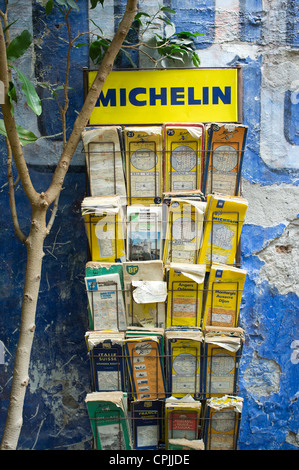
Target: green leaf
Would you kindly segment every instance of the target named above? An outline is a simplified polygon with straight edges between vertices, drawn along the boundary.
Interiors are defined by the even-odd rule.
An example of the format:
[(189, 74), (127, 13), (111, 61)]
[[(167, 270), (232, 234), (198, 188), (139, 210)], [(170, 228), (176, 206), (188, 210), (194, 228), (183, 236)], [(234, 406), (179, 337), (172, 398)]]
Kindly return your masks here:
[(176, 11), (166, 7), (162, 7), (160, 10), (160, 11), (164, 11), (170, 13), (174, 13), (175, 15)]
[[(20, 141), (21, 145), (25, 146), (26, 145), (32, 143), (34, 143), (38, 138), (35, 134), (30, 131), (27, 130), (21, 126), (17, 125), (16, 124), (16, 128)], [(0, 134), (6, 137), (7, 137), (7, 135), (3, 119), (0, 119)]]
[(79, 11), (79, 7), (78, 6), (74, 0), (67, 0), (67, 2), (69, 6), (77, 11)]
[(10, 81), (9, 83), (9, 87), (8, 94), (11, 100), (12, 103), (12, 100), (16, 102), (17, 102), (17, 97), (15, 88), (14, 84)]
[(91, 9), (93, 9), (98, 5), (96, 4), (101, 3), (101, 4), (103, 8), (104, 0), (91, 0)]
[(199, 65), (200, 67), (200, 61), (199, 57), (195, 52), (192, 57), (192, 59), (194, 66), (198, 67)]
[(11, 113), (13, 117), (14, 115), (14, 111), (13, 102), (14, 100), (17, 104), (17, 97), (15, 87), (14, 85), (10, 80), (9, 84), (8, 95), (10, 100), (11, 108)]
[[(60, 85), (58, 86), (57, 86), (55, 90), (57, 91), (58, 90), (64, 90), (65, 88), (65, 86), (64, 85)], [(67, 87), (68, 90), (73, 90), (75, 89), (71, 87)]]
[(18, 21), (17, 19), (15, 20), (9, 24), (3, 29), (3, 33), (5, 33), (10, 27), (11, 26)]
[(51, 12), (54, 4), (53, 0), (48, 0), (48, 1), (45, 8), (46, 16), (48, 16)]
[(167, 24), (170, 25), (174, 24), (173, 23), (169, 18), (165, 17), (158, 16), (157, 18), (161, 20)]
[(26, 97), (28, 106), (39, 116), (40, 115), (42, 111), (41, 102), (39, 97), (33, 85), (26, 75), (18, 69), (15, 67), (13, 67), (16, 71), (20, 80), (22, 83), (22, 90), (24, 93)]
[(136, 20), (140, 18), (142, 16), (150, 17), (150, 15), (144, 12), (138, 12), (135, 16), (134, 20), (135, 19)]
[(28, 30), (24, 30), (20, 35), (13, 39), (7, 48), (7, 59), (8, 61), (12, 61), (22, 56), (31, 44), (32, 42), (32, 37), (29, 31)]
[(77, 44), (73, 46), (76, 48), (78, 48), (83, 46), (87, 46), (90, 44), (86, 43), (77, 43)]
[(121, 47), (119, 54), (120, 55), (121, 53), (125, 55), (125, 56), (129, 61), (134, 69), (135, 68), (137, 67), (135, 63), (133, 61), (130, 54), (125, 50), (122, 48)]
[(109, 46), (111, 41), (108, 39), (102, 38), (104, 39), (99, 39), (91, 43), (89, 50), (89, 55), (93, 62), (97, 64), (99, 64), (101, 61), (105, 53)]
[(98, 28), (101, 33), (102, 34), (103, 34), (103, 30), (91, 19), (90, 20), (94, 25), (94, 26)]
[(177, 34), (175, 35), (182, 36), (194, 37), (198, 36), (203, 35), (203, 33), (195, 32), (182, 31), (174, 34)]
[(89, 52), (89, 56), (95, 63), (97, 59), (98, 61), (102, 56), (102, 49), (99, 41), (95, 41), (90, 45)]

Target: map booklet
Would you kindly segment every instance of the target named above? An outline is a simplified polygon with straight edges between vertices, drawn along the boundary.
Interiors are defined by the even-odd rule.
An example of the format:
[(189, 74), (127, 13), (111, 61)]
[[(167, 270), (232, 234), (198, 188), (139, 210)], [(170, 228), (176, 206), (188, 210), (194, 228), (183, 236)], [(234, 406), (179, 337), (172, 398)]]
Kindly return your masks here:
[(117, 195), (121, 196), (122, 202), (126, 204), (126, 191), (124, 167), (123, 162), (122, 139), (120, 126), (101, 126), (97, 127), (87, 128), (81, 134), (85, 155), (87, 173), (90, 189), (90, 196), (106, 196)]
[(247, 272), (243, 269), (215, 263), (211, 267), (209, 274), (203, 311), (203, 318), (202, 325), (203, 331), (206, 326), (236, 327), (238, 325), (240, 308), (243, 291)]
[(248, 204), (247, 200), (241, 197), (230, 197), (217, 194), (207, 195), (207, 204), (204, 218), (205, 220), (203, 238), (200, 250), (198, 264), (206, 264), (208, 272), (212, 263), (220, 263), (234, 266), (235, 260)]
[(110, 392), (92, 392), (87, 394), (85, 400), (95, 443), (96, 450), (131, 450), (133, 447), (128, 415), (128, 398), (126, 393), (119, 391), (114, 391)]
[(127, 256), (130, 261), (154, 260), (162, 258), (162, 245), (163, 241), (162, 224), (162, 205), (148, 206), (127, 206)]
[(164, 134), (164, 173), (165, 177), (164, 188), (165, 191), (195, 190), (202, 188), (203, 159), (204, 139), (204, 124), (164, 124), (163, 128)]
[(206, 140), (205, 161), (205, 166), (203, 184), (203, 190), (206, 194), (219, 193), (232, 196), (238, 196), (240, 187), (241, 173), (248, 129), (245, 125), (233, 123), (220, 124), (216, 123), (206, 124), (205, 133)]
[(238, 396), (225, 395), (221, 397), (213, 397), (206, 400), (206, 404), (204, 418), (204, 427), (203, 438), (205, 446), (205, 450), (237, 450), (237, 446), (243, 403), (243, 398)]
[(226, 394), (231, 395), (237, 394), (237, 390), (239, 373), (239, 365), (241, 358), (244, 341), (245, 341), (244, 332), (242, 328), (218, 327), (206, 326), (203, 344), (203, 377), (202, 390), (204, 398), (215, 397), (220, 397)]
[(125, 245), (125, 218), (120, 196), (93, 197), (85, 197), (81, 204), (81, 211), (84, 221), (89, 247), (91, 261), (114, 262), (121, 262), (126, 260)]
[(169, 449), (169, 439), (179, 439), (196, 440), (199, 438), (200, 426), (200, 420), (202, 407), (200, 401), (194, 400), (195, 399), (188, 394), (181, 398), (170, 397), (166, 399), (165, 404), (165, 443), (166, 449)]
[(148, 126), (124, 127), (124, 134), (126, 158), (126, 175), (127, 187), (128, 205), (138, 204), (147, 205), (158, 203), (161, 201), (163, 188), (162, 187), (163, 177), (162, 173), (163, 149), (162, 126)]
[(86, 332), (85, 337), (89, 356), (93, 391), (127, 391), (127, 386), (126, 365), (123, 351), (124, 337), (125, 336), (124, 332), (119, 332), (111, 330), (107, 331), (90, 331)]

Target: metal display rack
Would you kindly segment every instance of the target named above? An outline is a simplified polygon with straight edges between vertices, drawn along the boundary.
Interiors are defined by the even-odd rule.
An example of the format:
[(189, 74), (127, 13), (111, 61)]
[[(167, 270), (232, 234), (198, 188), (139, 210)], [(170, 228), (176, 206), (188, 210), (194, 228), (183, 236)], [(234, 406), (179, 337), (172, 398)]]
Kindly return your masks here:
[[(114, 296), (115, 330), (124, 335), (119, 340), (120, 350), (113, 349), (113, 339), (103, 339), (88, 350), (91, 377), (90, 392), (111, 395), (116, 391), (123, 393), (126, 415), (106, 410), (104, 405), (90, 416), (93, 433), (95, 449), (128, 450), (168, 450), (177, 449), (177, 439), (190, 441), (186, 449), (197, 449), (200, 442), (200, 450), (237, 450), (241, 416), (240, 408), (235, 406), (239, 398), (239, 365), (242, 355), (244, 339), (240, 339), (240, 347), (233, 350), (205, 341), (205, 331), (202, 327), (205, 303), (208, 295), (211, 295), (211, 314), (205, 326), (215, 326), (221, 331), (221, 322), (217, 322), (214, 311), (214, 296), (228, 291), (233, 294), (235, 299), (232, 330), (239, 327), (238, 305), (243, 292), (239, 282), (213, 282), (211, 289), (208, 288), (208, 268), (202, 287), (191, 280), (185, 282), (185, 292), (192, 293), (194, 315), (187, 325), (178, 325), (175, 320), (175, 295), (180, 289), (178, 281), (167, 282), (167, 299), (164, 305), (164, 331), (162, 337), (157, 301), (153, 308), (151, 324), (142, 325), (137, 321), (134, 287), (120, 289), (114, 282)], [(163, 150), (158, 149), (155, 141), (148, 140), (138, 147), (125, 146), (125, 128), (134, 125), (142, 127), (142, 124), (123, 123), (123, 145), (121, 151), (127, 195), (123, 206), (154, 205), (163, 207), (161, 226), (157, 215), (143, 219), (145, 224), (151, 224), (151, 232), (165, 234), (170, 225), (167, 264), (184, 261), (174, 260), (174, 234), (173, 230), (174, 214), (168, 207), (171, 201), (171, 192), (202, 191), (201, 195), (196, 193), (197, 201), (206, 202), (208, 194), (213, 192), (214, 178), (215, 152), (224, 142), (215, 140), (207, 151), (205, 128), (208, 123), (201, 124), (203, 131), (200, 145), (195, 141), (189, 141), (196, 149), (192, 155), (187, 148), (179, 150), (182, 160), (185, 156), (192, 171), (187, 175), (193, 186), (174, 186), (175, 178), (181, 167), (166, 166), (166, 161), (171, 162), (178, 145), (184, 142), (174, 140), (168, 149), (163, 139)], [(163, 247), (158, 245), (158, 235), (149, 250), (137, 250), (128, 234), (138, 227), (135, 217), (138, 213), (137, 208), (130, 218), (116, 219), (111, 222), (111, 257), (104, 257), (98, 247), (96, 257), (94, 244), (99, 243), (94, 233), (98, 218), (90, 215), (84, 219), (88, 241), (88, 260), (101, 263), (122, 263), (124, 259), (137, 262), (142, 261), (163, 260)], [(195, 246), (193, 264), (199, 264), (203, 232), (207, 226), (210, 230), (209, 269), (213, 263), (220, 263), (213, 249), (215, 234), (214, 212), (209, 219), (199, 220), (196, 209), (192, 206), (189, 213), (193, 218), (191, 230)], [(189, 345), (181, 346), (179, 353), (169, 353), (166, 332), (177, 330), (202, 331), (199, 350)], [(241, 268), (241, 233), (243, 221), (237, 211), (221, 211), (225, 218), (234, 220), (235, 234), (233, 250), (235, 254), (233, 263), (226, 265), (236, 268)], [(100, 337), (105, 328), (94, 329), (95, 322), (94, 311), (100, 312), (98, 301), (99, 294), (91, 288), (86, 291), (89, 301), (90, 332), (96, 331)], [(116, 150), (113, 142), (106, 142), (111, 148), (111, 174), (107, 175), (112, 194), (117, 196)], [(235, 168), (235, 187), (232, 196), (240, 196), (240, 174), (244, 151), (244, 147), (237, 150), (237, 164)], [(90, 186), (90, 164), (94, 149), (90, 142), (87, 152), (86, 190), (88, 195), (92, 194)], [(197, 407), (181, 410), (175, 406), (171, 409), (171, 400), (178, 401), (190, 395), (190, 403)], [(114, 429), (113, 442), (101, 441), (98, 430), (101, 426)], [(139, 341), (140, 351), (133, 350), (129, 353), (128, 342), (134, 338)], [(180, 376), (183, 392), (173, 387), (175, 375)], [(181, 216), (180, 240), (184, 246), (188, 240), (184, 238), (184, 222)], [(139, 181), (134, 173), (144, 172), (143, 188), (138, 189)], [(123, 300), (127, 326), (122, 326), (122, 314), (120, 300)], [(124, 255), (121, 260), (119, 244), (120, 234), (123, 238)], [(180, 366), (176, 371), (173, 364), (180, 353), (182, 357)], [(149, 343), (155, 337), (157, 349), (150, 349)], [(112, 355), (102, 356), (105, 345)], [(152, 124), (165, 130), (165, 123)], [(168, 172), (169, 187), (166, 188), (166, 167)], [(135, 159), (134, 170), (130, 165), (133, 154)], [(153, 192), (143, 197), (142, 189)], [(230, 160), (230, 148), (223, 150)], [(145, 330), (144, 336), (139, 335), (138, 327)], [(186, 123), (170, 124), (170, 126), (190, 125)], [(133, 177), (137, 183), (132, 191)], [(130, 439), (124, 435), (124, 430), (130, 434)], [(202, 224), (199, 231), (196, 227), (198, 223)], [(143, 237), (146, 245), (146, 229)], [(87, 79), (85, 70), (85, 84), (87, 88)], [(238, 95), (240, 117), (241, 107)], [(224, 403), (218, 404), (222, 398)]]

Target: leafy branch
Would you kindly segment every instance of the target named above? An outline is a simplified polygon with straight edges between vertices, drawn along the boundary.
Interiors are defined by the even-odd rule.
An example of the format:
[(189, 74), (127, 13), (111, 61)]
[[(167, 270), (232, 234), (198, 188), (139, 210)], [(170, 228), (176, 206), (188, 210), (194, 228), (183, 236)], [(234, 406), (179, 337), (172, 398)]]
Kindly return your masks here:
[[(14, 104), (18, 101), (16, 88), (11, 72), (13, 69), (22, 85), (22, 91), (25, 95), (28, 106), (38, 115), (40, 115), (42, 111), (41, 102), (33, 84), (27, 76), (13, 64), (16, 60), (23, 56), (32, 44), (32, 37), (28, 30), (24, 30), (10, 42), (8, 32), (10, 27), (14, 22), (5, 27), (3, 31), (6, 35), (6, 41), (7, 45), (6, 54), (10, 77), (9, 84), (8, 95), (10, 100), (12, 117), (14, 114)], [(27, 131), (19, 125), (17, 129), (22, 145), (35, 141), (38, 138), (31, 132)], [(3, 119), (0, 119), (0, 133), (6, 137), (7, 137)], [(1, 11), (1, 16), (5, 18), (5, 14)]]
[[(160, 6), (157, 12), (151, 15), (145, 12), (138, 12), (135, 17), (131, 28), (118, 54), (124, 54), (131, 63), (133, 67), (136, 67), (131, 58), (128, 50), (136, 50), (147, 56), (149, 60), (153, 62), (156, 68), (165, 59), (170, 59), (173, 61), (179, 61), (184, 63), (187, 58), (192, 60), (194, 66), (198, 67), (200, 64), (200, 60), (196, 51), (195, 42), (196, 38), (202, 34), (198, 32), (193, 33), (185, 31), (177, 32), (167, 35), (165, 27), (163, 36), (154, 30), (161, 30), (161, 26), (167, 26), (173, 30), (174, 25), (167, 16), (169, 14), (175, 14), (175, 10), (165, 7)], [(97, 65), (101, 62), (109, 46), (111, 41), (103, 36), (103, 30), (91, 20), (98, 30), (98, 34), (96, 34), (96, 40), (91, 43), (89, 53), (91, 60)], [(149, 30), (153, 33), (154, 45), (151, 45), (143, 39)], [(128, 38), (130, 32), (134, 32), (138, 33), (139, 40), (133, 45)], [(152, 51), (157, 51), (159, 58), (154, 58), (151, 54)]]

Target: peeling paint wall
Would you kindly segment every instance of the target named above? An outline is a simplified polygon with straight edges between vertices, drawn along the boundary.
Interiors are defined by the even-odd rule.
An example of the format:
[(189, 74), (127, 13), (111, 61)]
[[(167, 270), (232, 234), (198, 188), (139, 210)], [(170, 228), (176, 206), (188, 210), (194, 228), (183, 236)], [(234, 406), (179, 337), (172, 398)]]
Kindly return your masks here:
[[(242, 193), (250, 203), (242, 236), (242, 265), (248, 271), (242, 303), (241, 324), (247, 335), (240, 368), (240, 394), (244, 399), (239, 448), (246, 450), (298, 449), (298, 374), (299, 352), (298, 317), (298, 256), (299, 72), (299, 0), (185, 0), (165, 0), (163, 4), (177, 10), (174, 20), (177, 31), (186, 29), (202, 32), (197, 44), (202, 67), (243, 66), (243, 121), (249, 128), (243, 171)], [(54, 229), (46, 241), (45, 254), (29, 385), (24, 410), (24, 423), (19, 443), (20, 449), (89, 449), (91, 445), (90, 425), (83, 402), (89, 386), (89, 364), (83, 339), (87, 326), (86, 300), (84, 286), (84, 269), (86, 258), (84, 229), (80, 215), (80, 205), (85, 189), (83, 149), (79, 146), (64, 185)], [(0, 140), (2, 164), (0, 168), (1, 216), (1, 299), (2, 313), (0, 325), (0, 434), (4, 425), (20, 318), (20, 303), (26, 256), (25, 250), (15, 238), (9, 213), (3, 140)], [(63, 80), (65, 44), (55, 45), (66, 33), (59, 15), (50, 18), (50, 29), (45, 28), (41, 6), (45, 1), (11, 1), (11, 20), (15, 19), (22, 8), (22, 18), (11, 27), (15, 33), (27, 28), (40, 38), (20, 62), (29, 76), (57, 83)], [(40, 192), (48, 186), (61, 146), (58, 117), (53, 102), (43, 101), (46, 114), (38, 119), (23, 105), (19, 123), (31, 128), (36, 133), (53, 135), (51, 139), (41, 139), (30, 148), (26, 146), (26, 156), (34, 184)], [(88, 11), (88, 2), (79, 0), (80, 14), (75, 17), (74, 28), (88, 29), (88, 19), (94, 19), (111, 38), (124, 5), (120, 0), (108, 1), (107, 6)], [(81, 67), (89, 65), (87, 50), (80, 48), (74, 51), (72, 62), (70, 124), (74, 120), (83, 100)], [(30, 211), (21, 187), (18, 183), (16, 193), (22, 230), (28, 230)], [(139, 5), (142, 11), (155, 10), (159, 2), (140, 0)], [(142, 57), (133, 56), (141, 67), (149, 66)], [(118, 67), (128, 66), (122, 62), (117, 62)]]

